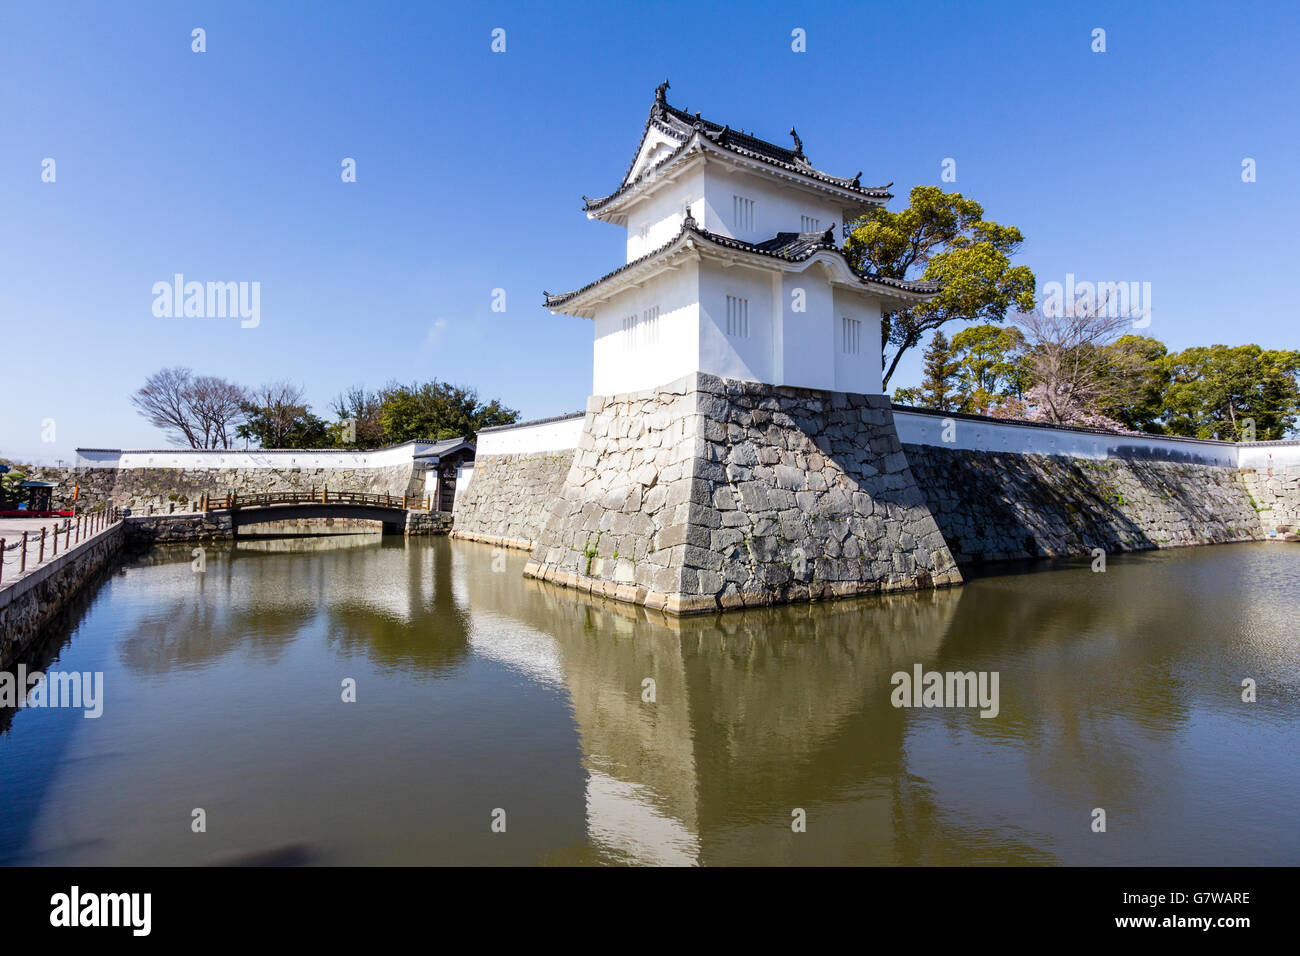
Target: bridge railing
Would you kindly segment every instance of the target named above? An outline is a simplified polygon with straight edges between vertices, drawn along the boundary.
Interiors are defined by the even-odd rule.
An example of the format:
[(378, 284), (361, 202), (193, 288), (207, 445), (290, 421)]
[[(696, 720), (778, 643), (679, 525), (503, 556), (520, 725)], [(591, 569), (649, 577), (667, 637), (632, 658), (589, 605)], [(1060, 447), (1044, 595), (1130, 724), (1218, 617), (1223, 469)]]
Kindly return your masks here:
[(307, 491), (286, 491), (236, 494), (228, 492), (223, 494), (204, 493), (200, 500), (200, 510), (204, 512), (254, 507), (269, 507), (279, 505), (319, 504), (323, 505), (338, 504), (360, 505), (419, 511), (431, 511), (432, 497), (418, 498), (412, 496), (355, 492), (351, 491), (332, 491), (324, 487)]

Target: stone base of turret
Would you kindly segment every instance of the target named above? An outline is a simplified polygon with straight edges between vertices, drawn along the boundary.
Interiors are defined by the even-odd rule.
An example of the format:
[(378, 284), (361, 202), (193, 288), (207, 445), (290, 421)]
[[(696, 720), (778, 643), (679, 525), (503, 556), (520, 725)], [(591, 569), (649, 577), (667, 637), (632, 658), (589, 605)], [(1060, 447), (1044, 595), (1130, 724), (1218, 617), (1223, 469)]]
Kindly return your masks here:
[(675, 613), (690, 613), (960, 584), (961, 575), (910, 472), (886, 397), (771, 386), (696, 373), (652, 391), (589, 398), (582, 437), (565, 481), (548, 514), (524, 572), (528, 576)]

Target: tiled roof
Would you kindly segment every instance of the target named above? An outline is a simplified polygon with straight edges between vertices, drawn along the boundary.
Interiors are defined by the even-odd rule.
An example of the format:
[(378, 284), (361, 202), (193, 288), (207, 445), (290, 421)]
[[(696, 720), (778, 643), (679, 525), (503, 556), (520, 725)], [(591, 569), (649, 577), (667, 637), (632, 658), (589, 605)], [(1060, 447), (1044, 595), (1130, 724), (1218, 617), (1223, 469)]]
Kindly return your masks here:
[(789, 262), (802, 262), (820, 251), (831, 251), (844, 258), (845, 263), (866, 285), (878, 284), (915, 294), (928, 296), (939, 293), (941, 287), (937, 282), (895, 279), (855, 269), (831, 238), (833, 230), (809, 233), (779, 233), (771, 239), (758, 243), (752, 243), (713, 233), (700, 228), (692, 216), (687, 216), (679, 232), (670, 240), (654, 250), (610, 272), (576, 291), (553, 295), (544, 292), (546, 308), (555, 309), (614, 277), (653, 259), (670, 249), (688, 232), (716, 246), (765, 256)]
[(479, 429), (478, 434), (501, 431), (545, 424), (585, 417), (585, 411), (578, 411), (560, 415), (490, 427)]
[[(863, 187), (860, 181), (861, 171), (853, 177), (837, 177), (813, 167), (803, 153), (802, 142), (793, 128), (789, 131), (794, 141), (794, 149), (786, 148), (759, 138), (750, 132), (732, 129), (729, 125), (721, 125), (672, 106), (666, 100), (667, 81), (656, 89), (656, 97), (643, 130), (642, 143), (652, 126), (679, 146), (655, 166), (662, 166), (675, 160), (687, 147), (693, 135), (697, 131), (711, 143), (744, 157), (761, 161), (838, 188), (856, 193), (866, 198), (884, 201), (892, 197), (888, 185), (880, 187)], [(597, 199), (584, 198), (586, 212), (594, 212), (611, 203), (637, 184), (629, 179), (636, 162), (635, 156), (621, 185), (613, 194)]]

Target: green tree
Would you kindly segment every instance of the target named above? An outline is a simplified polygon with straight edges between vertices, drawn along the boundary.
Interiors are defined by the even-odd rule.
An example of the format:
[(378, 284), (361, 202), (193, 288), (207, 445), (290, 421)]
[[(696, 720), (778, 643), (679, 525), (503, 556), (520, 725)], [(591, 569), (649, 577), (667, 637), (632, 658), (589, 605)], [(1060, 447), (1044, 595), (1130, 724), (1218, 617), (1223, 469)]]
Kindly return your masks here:
[(1101, 348), (1101, 381), (1095, 409), (1100, 415), (1114, 420), (1130, 430), (1152, 433), (1165, 433), (1161, 420), (1165, 412), (1165, 397), (1170, 377), (1166, 345), (1151, 337), (1128, 334)]
[(1165, 404), (1165, 422), (1169, 433), (1194, 437), (1238, 441), (1250, 438), (1247, 420), (1253, 421), (1255, 440), (1278, 440), (1294, 429), (1300, 405), (1300, 351), (1264, 350), (1259, 345), (1192, 347), (1165, 359), (1169, 380)]
[(304, 400), (302, 388), (283, 382), (263, 385), (241, 406), (246, 420), (236, 430), (237, 436), (257, 443), (259, 447), (267, 449), (296, 448), (322, 448), (335, 446), (329, 424), (314, 414)]
[(1028, 382), (1028, 372), (1024, 360), (1025, 337), (1018, 327), (985, 323), (963, 329), (953, 337), (951, 350), (956, 368), (956, 382), (959, 395), (956, 411), (986, 413), (1010, 399), (1021, 399)]
[(936, 330), (924, 355), (924, 372), (921, 386), (914, 388), (898, 388), (893, 399), (898, 402), (941, 411), (957, 411), (955, 388), (958, 371), (958, 364), (954, 357), (949, 341), (941, 330)]
[(379, 417), (389, 442), (401, 442), (424, 438), (439, 440), (458, 437), (473, 439), (479, 429), (512, 423), (518, 420), (518, 411), (503, 406), (497, 399), (483, 404), (474, 389), (433, 380), (425, 383), (394, 387), (384, 398)]
[(26, 473), (23, 467), (4, 459), (0, 463), (11, 466), (7, 472), (0, 472), (0, 508), (7, 510), (14, 508), (27, 497), (25, 490), (21, 488), (21, 483), (26, 480)]
[(337, 396), (332, 404), (332, 410), (339, 421), (330, 427), (336, 447), (376, 448), (390, 443), (381, 418), (384, 401), (398, 387), (391, 383), (377, 392), (369, 392), (362, 386), (354, 386)]
[(882, 317), (883, 383), (886, 389), (902, 355), (918, 344), (926, 333), (950, 321), (1002, 322), (1011, 308), (1027, 311), (1034, 306), (1035, 275), (1027, 266), (1010, 264), (1024, 239), (1018, 228), (986, 220), (982, 205), (957, 193), (946, 193), (934, 186), (914, 186), (906, 208), (896, 213), (879, 208), (849, 227), (844, 251), (857, 268), (892, 278), (938, 280), (943, 290), (933, 299), (904, 310), (885, 312)]

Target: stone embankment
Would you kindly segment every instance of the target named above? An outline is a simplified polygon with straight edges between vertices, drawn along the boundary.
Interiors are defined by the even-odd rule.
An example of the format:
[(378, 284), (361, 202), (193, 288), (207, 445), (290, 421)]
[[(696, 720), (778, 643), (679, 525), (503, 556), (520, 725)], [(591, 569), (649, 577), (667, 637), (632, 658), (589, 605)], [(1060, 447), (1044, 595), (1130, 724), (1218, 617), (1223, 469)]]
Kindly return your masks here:
[(1295, 535), (1300, 529), (1300, 465), (1288, 464), (1275, 467), (1259, 467), (1242, 470), (1242, 479), (1265, 532), (1285, 536)]
[(677, 613), (686, 613), (961, 583), (959, 572), (911, 474), (885, 397), (770, 386), (695, 373), (660, 389), (591, 399), (573, 463), (533, 548), (526, 575)]
[(489, 543), (516, 549), (531, 550), (541, 531), (552, 503), (558, 498), (573, 461), (573, 449), (497, 454), (479, 454), (475, 460), (472, 481), (457, 502), (454, 537)]
[(0, 587), (0, 668), (8, 668), (19, 659), (36, 638), (42, 627), (57, 615), (68, 599), (97, 579), (113, 562), (123, 546), (125, 538), (123, 522), (116, 522), (81, 541), (17, 579)]
[(908, 444), (903, 447), (919, 486), (958, 564), (1005, 560), (1083, 555), (1098, 547), (1107, 552), (1127, 551), (1262, 539), (1266, 535), (1242, 477), (1235, 468), (1166, 461), (1073, 458), (1068, 456), (967, 450)]

